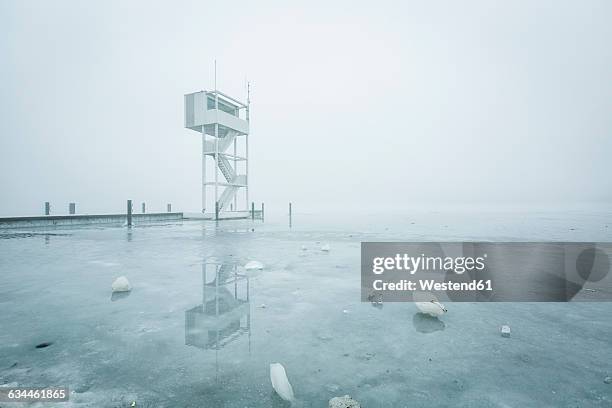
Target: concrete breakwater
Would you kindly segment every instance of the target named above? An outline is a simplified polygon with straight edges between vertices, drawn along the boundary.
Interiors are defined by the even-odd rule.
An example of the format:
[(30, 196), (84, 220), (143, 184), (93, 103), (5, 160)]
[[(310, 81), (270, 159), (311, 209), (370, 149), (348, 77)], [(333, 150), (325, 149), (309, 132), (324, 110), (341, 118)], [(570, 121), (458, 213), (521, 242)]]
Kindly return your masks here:
[[(53, 227), (58, 226), (73, 226), (99, 224), (125, 224), (127, 221), (127, 214), (94, 214), (90, 215), (56, 215), (40, 216), (8, 217), (0, 218), (0, 229), (19, 228)], [(183, 220), (183, 212), (167, 212), (165, 213), (156, 213), (132, 214), (133, 223), (152, 223), (166, 221), (179, 221)]]

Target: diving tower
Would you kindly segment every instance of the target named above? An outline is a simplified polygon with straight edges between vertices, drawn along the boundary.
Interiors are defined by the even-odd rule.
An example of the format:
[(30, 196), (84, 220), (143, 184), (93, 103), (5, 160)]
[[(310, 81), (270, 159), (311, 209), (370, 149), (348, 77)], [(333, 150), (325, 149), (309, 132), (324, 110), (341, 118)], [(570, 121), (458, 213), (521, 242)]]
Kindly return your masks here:
[(246, 104), (215, 89), (211, 91), (205, 90), (188, 94), (184, 96), (185, 112), (185, 127), (202, 134), (202, 212), (205, 218), (218, 219), (225, 218), (245, 218), (249, 216), (248, 165), (249, 105), (250, 101), (248, 95)]

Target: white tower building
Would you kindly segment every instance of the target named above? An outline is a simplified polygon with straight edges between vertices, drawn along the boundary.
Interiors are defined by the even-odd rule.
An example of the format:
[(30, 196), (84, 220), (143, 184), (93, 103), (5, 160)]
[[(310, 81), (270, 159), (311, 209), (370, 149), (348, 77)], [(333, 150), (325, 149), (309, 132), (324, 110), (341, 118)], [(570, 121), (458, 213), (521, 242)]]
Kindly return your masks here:
[(246, 104), (216, 90), (191, 93), (185, 95), (185, 127), (198, 132), (202, 134), (202, 212), (205, 217), (217, 219), (226, 218), (239, 218), (248, 217), (248, 145), (249, 123), (249, 97)]

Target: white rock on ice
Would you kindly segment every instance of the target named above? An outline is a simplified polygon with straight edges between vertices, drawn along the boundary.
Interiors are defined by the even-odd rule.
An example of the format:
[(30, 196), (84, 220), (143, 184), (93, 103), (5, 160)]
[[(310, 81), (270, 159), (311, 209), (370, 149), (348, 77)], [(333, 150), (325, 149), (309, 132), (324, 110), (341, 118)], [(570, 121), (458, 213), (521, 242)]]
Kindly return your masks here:
[(321, 246), (321, 251), (327, 252), (331, 251), (329, 250), (331, 249), (329, 244), (325, 244)]
[(292, 401), (295, 399), (292, 387), (287, 377), (285, 369), (282, 364), (278, 363), (270, 363), (270, 377), (272, 386), (275, 391), (283, 400), (288, 401)]
[(416, 307), (418, 308), (421, 313), (427, 314), (433, 317), (437, 317), (442, 315), (447, 312), (447, 310), (444, 305), (439, 302), (435, 300), (432, 300), (428, 302), (415, 302)]
[(250, 261), (243, 267), (247, 270), (262, 270), (264, 267), (262, 263), (257, 261)]
[(348, 395), (346, 395), (342, 397), (335, 397), (329, 400), (329, 408), (359, 408), (361, 407), (359, 403)]
[(506, 325), (502, 325), (500, 330), (501, 332), (502, 337), (510, 337), (511, 335), (511, 330), (510, 326)]
[(121, 276), (116, 279), (115, 280), (112, 284), (112, 291), (115, 292), (126, 292), (131, 291), (131, 286), (128, 280), (125, 276)]

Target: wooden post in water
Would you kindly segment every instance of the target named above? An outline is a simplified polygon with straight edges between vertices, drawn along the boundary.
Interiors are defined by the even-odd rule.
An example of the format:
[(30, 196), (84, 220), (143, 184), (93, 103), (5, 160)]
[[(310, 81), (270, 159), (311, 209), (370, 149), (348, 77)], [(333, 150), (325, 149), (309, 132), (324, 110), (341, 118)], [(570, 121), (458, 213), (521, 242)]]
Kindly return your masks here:
[(132, 226), (132, 200), (127, 200), (127, 226), (130, 227)]
[(219, 220), (219, 204), (217, 200), (215, 203), (215, 220)]
[(251, 207), (251, 215), (253, 221), (255, 218), (254, 202), (252, 202)]
[(45, 202), (45, 215), (50, 215), (50, 202)]
[(142, 213), (144, 214), (146, 211), (146, 206), (145, 202), (142, 202), (141, 206), (142, 208)]
[(172, 212), (172, 207), (171, 203), (168, 203), (167, 206), (167, 211), (168, 213)]
[(70, 215), (74, 215), (76, 212), (76, 203), (69, 203), (69, 213)]
[(264, 204), (262, 201), (261, 206), (261, 218), (263, 222), (264, 219)]
[(293, 203), (289, 202), (289, 227), (293, 226), (292, 225), (292, 204)]

